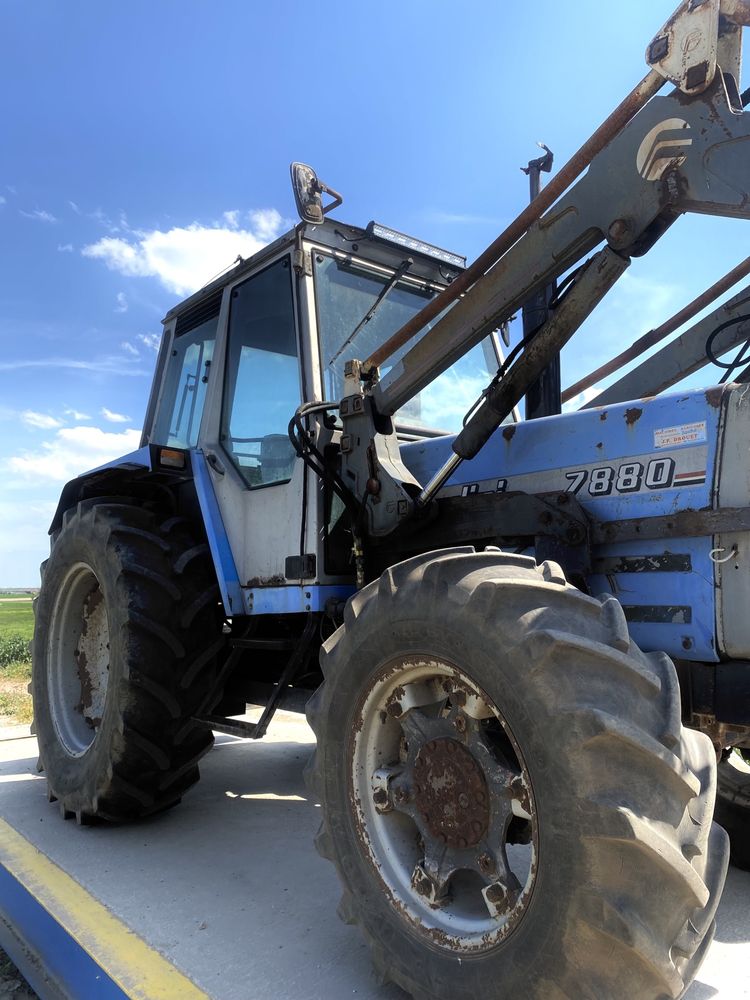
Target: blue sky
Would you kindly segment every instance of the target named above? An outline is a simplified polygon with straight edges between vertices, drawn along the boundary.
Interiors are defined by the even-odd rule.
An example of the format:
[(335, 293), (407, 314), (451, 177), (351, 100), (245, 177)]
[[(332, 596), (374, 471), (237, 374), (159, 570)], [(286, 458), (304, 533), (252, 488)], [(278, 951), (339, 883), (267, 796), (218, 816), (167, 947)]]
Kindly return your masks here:
[[(676, 0), (629, 0), (628, 5), (540, 0), (532, 6), (473, 0), (457, 5), (440, 0), (263, 4), (236, 0), (131, 0), (126, 4), (5, 0), (0, 10), (0, 120), (3, 124), (0, 175), (0, 586), (37, 585), (39, 564), (48, 551), (46, 530), (63, 483), (77, 473), (136, 447), (164, 312), (242, 253), (246, 255), (288, 227), (294, 215), (287, 165), (294, 158), (308, 162), (346, 198), (338, 217), (358, 225), (376, 219), (474, 258), (527, 202), (527, 180), (518, 167), (536, 154), (537, 139), (551, 145), (561, 166), (645, 72), (643, 49), (676, 5)], [(746, 255), (737, 222), (693, 218), (680, 221), (648, 257), (637, 262), (564, 355), (564, 384), (591, 369), (676, 310)]]

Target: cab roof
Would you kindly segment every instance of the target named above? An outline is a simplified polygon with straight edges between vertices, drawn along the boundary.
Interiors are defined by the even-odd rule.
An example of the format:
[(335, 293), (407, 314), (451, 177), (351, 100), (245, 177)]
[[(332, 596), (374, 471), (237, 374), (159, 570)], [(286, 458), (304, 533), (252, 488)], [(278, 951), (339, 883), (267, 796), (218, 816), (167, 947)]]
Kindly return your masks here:
[[(218, 292), (244, 275), (253, 271), (265, 260), (274, 257), (287, 248), (294, 246), (301, 247), (303, 241), (322, 246), (347, 255), (355, 255), (389, 267), (396, 266), (406, 253), (414, 261), (409, 274), (440, 286), (448, 285), (465, 267), (465, 258), (447, 253), (420, 241), (372, 223), (365, 228), (353, 226), (327, 217), (322, 224), (300, 223), (251, 256), (238, 260), (192, 295), (169, 310), (162, 322), (166, 323), (200, 307), (204, 300), (215, 297)], [(377, 234), (388, 231), (406, 242), (398, 243)], [(430, 248), (443, 256), (439, 257), (429, 253)], [(453, 258), (446, 263), (445, 257)]]

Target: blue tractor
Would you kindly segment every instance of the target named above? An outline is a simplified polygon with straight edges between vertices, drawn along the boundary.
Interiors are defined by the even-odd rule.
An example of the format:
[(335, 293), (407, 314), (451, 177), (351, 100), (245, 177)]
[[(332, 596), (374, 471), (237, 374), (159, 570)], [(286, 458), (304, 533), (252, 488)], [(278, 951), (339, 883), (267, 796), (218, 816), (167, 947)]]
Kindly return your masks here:
[[(709, 945), (730, 851), (726, 834), (713, 820), (718, 760), (720, 817), (732, 831), (735, 860), (748, 865), (750, 714), (750, 372), (712, 389), (663, 394), (686, 374), (749, 339), (743, 292), (580, 410), (560, 415), (558, 352), (616, 281), (685, 211), (749, 217), (750, 124), (738, 84), (741, 26), (750, 22), (750, 4), (736, 0), (686, 0), (648, 48), (649, 75), (476, 263), (375, 223), (352, 227), (327, 215), (342, 200), (301, 163), (291, 169), (301, 224), (169, 312), (139, 450), (66, 484), (55, 516), (36, 614), (33, 685), (36, 730), (51, 801), (79, 822), (135, 820), (174, 804), (199, 779), (198, 763), (218, 731), (260, 739), (278, 707), (303, 707), (318, 739), (308, 784), (323, 810), (317, 850), (336, 865), (343, 887), (340, 915), (360, 925), (381, 973), (419, 1000), (494, 998), (646, 1000), (684, 995)], [(525, 337), (506, 355), (504, 324), (525, 305)], [(256, 723), (240, 719), (249, 703), (264, 706)], [(517, 405), (526, 397), (532, 419), (518, 420)], [(695, 315), (726, 283), (692, 305)]]

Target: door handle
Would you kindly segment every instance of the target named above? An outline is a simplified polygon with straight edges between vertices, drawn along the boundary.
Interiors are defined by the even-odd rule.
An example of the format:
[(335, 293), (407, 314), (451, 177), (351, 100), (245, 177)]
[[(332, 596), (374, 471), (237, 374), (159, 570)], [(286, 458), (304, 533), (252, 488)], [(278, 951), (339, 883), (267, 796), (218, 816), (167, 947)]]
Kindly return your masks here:
[(210, 465), (218, 474), (223, 475), (225, 474), (225, 469), (223, 465), (216, 454), (212, 452), (207, 452), (206, 459)]

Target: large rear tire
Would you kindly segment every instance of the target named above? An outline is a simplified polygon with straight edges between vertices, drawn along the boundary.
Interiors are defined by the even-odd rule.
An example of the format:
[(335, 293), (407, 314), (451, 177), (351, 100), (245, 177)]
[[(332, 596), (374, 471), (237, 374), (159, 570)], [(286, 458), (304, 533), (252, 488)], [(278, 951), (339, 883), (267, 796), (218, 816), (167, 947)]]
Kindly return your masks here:
[(718, 770), (718, 783), (715, 814), (715, 820), (725, 828), (730, 837), (731, 851), (730, 856), (732, 864), (744, 870), (750, 870), (750, 751), (740, 753), (734, 752), (719, 763)]
[(218, 589), (206, 542), (195, 538), (184, 517), (160, 517), (156, 512), (129, 504), (110, 501), (82, 503), (65, 515), (63, 528), (43, 569), (42, 587), (35, 609), (32, 682), (36, 734), (51, 801), (59, 800), (62, 814), (82, 822), (96, 818), (114, 821), (132, 820), (174, 805), (199, 777), (198, 762), (214, 742), (211, 731), (191, 718), (205, 710), (216, 685), (217, 655), (224, 644)]
[(712, 823), (716, 760), (708, 738), (682, 729), (676, 673), (667, 656), (641, 653), (630, 641), (622, 610), (615, 599), (595, 600), (568, 586), (558, 566), (491, 550), (460, 549), (428, 553), (393, 567), (348, 602), (344, 624), (323, 646), (324, 683), (309, 704), (308, 717), (319, 741), (308, 776), (324, 816), (316, 847), (335, 864), (344, 887), (340, 915), (362, 927), (381, 975), (421, 1000), (463, 1000), (523, 997), (535, 1000), (651, 1000), (680, 997), (695, 975), (713, 934), (713, 919), (726, 872), (728, 850), (725, 833)]

